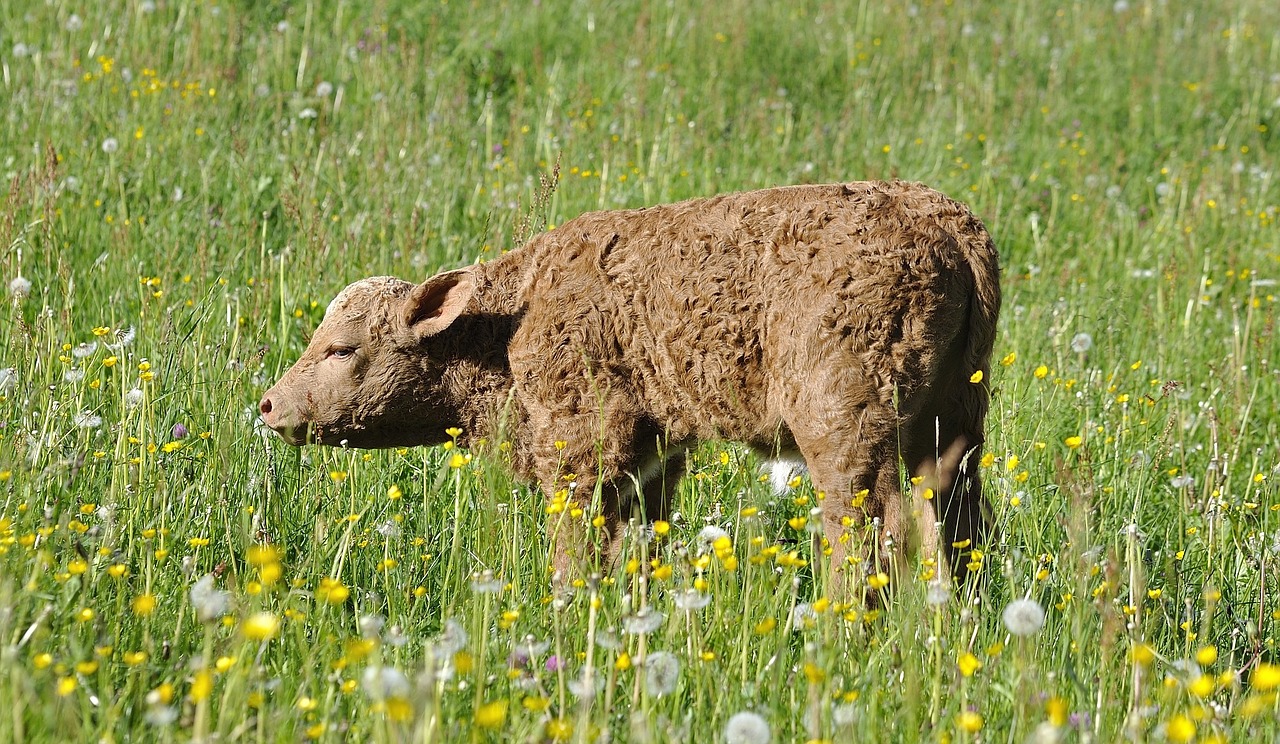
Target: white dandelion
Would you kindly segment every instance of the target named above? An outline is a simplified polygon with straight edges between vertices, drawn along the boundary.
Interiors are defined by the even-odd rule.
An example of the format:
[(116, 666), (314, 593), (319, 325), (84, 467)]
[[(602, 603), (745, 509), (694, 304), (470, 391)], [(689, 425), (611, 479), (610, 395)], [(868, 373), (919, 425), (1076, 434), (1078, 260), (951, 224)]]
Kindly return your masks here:
[(82, 342), (72, 349), (71, 353), (73, 357), (80, 359), (88, 357), (94, 354), (98, 347), (97, 342)]
[(1071, 339), (1070, 348), (1077, 353), (1084, 353), (1090, 350), (1093, 344), (1093, 340), (1090, 334), (1082, 332), (1077, 334)]
[(501, 592), (506, 583), (499, 577), (495, 576), (494, 572), (490, 569), (483, 570), (485, 571), (473, 573), (471, 580), (471, 586), (473, 591), (478, 594), (496, 594)]
[(451, 619), (446, 621), (444, 631), (435, 639), (436, 646), (441, 656), (450, 657), (467, 646), (468, 640), (468, 635), (466, 631), (456, 620)]
[(72, 32), (79, 31), (83, 26), (83, 19), (77, 14), (73, 14), (68, 17), (64, 25), (65, 30)]
[(622, 621), (622, 627), (625, 632), (632, 635), (644, 635), (653, 633), (661, 627), (665, 619), (664, 614), (646, 606), (636, 614), (624, 617)]
[(672, 694), (678, 686), (681, 668), (678, 658), (673, 654), (663, 651), (647, 654), (644, 662), (645, 672), (645, 684), (647, 692), (654, 697), (662, 697)]
[(733, 715), (727, 723), (724, 732), (724, 739), (727, 744), (769, 744), (772, 740), (772, 734), (768, 722), (759, 714), (749, 711), (742, 711)]
[(688, 588), (673, 595), (673, 601), (677, 608), (687, 611), (695, 611), (703, 609), (711, 602), (711, 596), (692, 588)]
[(698, 547), (700, 553), (710, 552), (715, 542), (722, 537), (729, 537), (728, 532), (717, 526), (713, 525), (709, 525), (701, 529), (696, 538)]
[(316, 87), (316, 95), (320, 97), (328, 97), (334, 91), (334, 87), (329, 81), (321, 81)]
[(124, 399), (127, 407), (132, 408), (136, 407), (141, 404), (144, 397), (144, 393), (140, 388), (134, 387), (125, 393)]
[(196, 611), (198, 619), (203, 622), (209, 622), (217, 619), (228, 611), (230, 604), (230, 595), (226, 592), (214, 588), (214, 577), (210, 574), (206, 574), (193, 585), (190, 590), (190, 596), (191, 602)]
[(79, 368), (72, 368), (65, 371), (63, 375), (64, 381), (74, 384), (83, 380), (85, 375), (84, 369)]
[(1188, 488), (1193, 486), (1195, 482), (1194, 476), (1184, 473), (1171, 478), (1170, 484), (1175, 488)]
[(101, 417), (94, 414), (90, 411), (86, 410), (79, 413), (74, 417), (74, 423), (78, 428), (85, 429), (96, 429), (101, 426), (103, 421)]
[(303, 119), (315, 119), (318, 117), (318, 113), (315, 108), (308, 107), (301, 110), (298, 115), (298, 118)]
[(101, 144), (101, 148), (104, 153), (108, 154), (112, 154), (118, 151), (119, 147), (119, 143), (117, 139), (113, 137), (107, 137)]
[(18, 299), (24, 299), (31, 293), (32, 284), (29, 280), (19, 274), (9, 282), (8, 288), (11, 295)]
[(361, 683), (367, 695), (373, 700), (380, 701), (392, 698), (406, 698), (410, 690), (410, 684), (406, 676), (401, 672), (393, 667), (381, 666), (369, 666), (362, 675)]
[(929, 582), (926, 592), (926, 603), (932, 606), (939, 606), (944, 604), (949, 601), (951, 594), (951, 590), (947, 583), (941, 580), (934, 580)]
[(1036, 601), (1028, 598), (1015, 600), (1005, 607), (1002, 616), (1003, 623), (1012, 635), (1024, 637), (1034, 635), (1044, 626), (1046, 616), (1043, 607)]

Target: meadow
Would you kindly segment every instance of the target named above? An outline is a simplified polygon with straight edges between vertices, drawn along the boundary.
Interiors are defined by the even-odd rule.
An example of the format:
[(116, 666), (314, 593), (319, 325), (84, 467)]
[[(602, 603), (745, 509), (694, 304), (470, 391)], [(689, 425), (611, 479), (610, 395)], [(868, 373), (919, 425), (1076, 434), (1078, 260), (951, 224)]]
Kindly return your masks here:
[[(0, 741), (798, 741), (1266, 741), (1280, 738), (1280, 493), (1280, 344), (1276, 338), (1280, 220), (1280, 5), (1262, 0), (1069, 2), (601, 2), (129, 0), (0, 3), (0, 693)], [(984, 478), (999, 538), (968, 553), (973, 581), (951, 587), (935, 557), (917, 554), (876, 610), (826, 594), (807, 523), (818, 496), (802, 477), (775, 494), (748, 452), (728, 442), (698, 449), (669, 522), (631, 531), (622, 566), (556, 597), (547, 576), (546, 501), (503, 471), (501, 445), (364, 452), (286, 445), (256, 423), (256, 400), (300, 353), (331, 297), (350, 280), (380, 273), (415, 279), (498, 254), (586, 210), (638, 206), (772, 185), (877, 178), (917, 179), (970, 203), (1001, 248), (1005, 297), (993, 371)]]

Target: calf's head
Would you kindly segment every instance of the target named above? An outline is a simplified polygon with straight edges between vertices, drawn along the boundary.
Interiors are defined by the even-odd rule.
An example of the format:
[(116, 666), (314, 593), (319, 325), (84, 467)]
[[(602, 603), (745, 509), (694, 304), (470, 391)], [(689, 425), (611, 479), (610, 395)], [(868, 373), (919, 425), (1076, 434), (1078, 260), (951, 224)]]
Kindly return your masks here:
[(310, 442), (363, 448), (376, 448), (438, 443), (451, 423), (440, 385), (448, 360), (431, 359), (427, 351), (430, 339), (448, 328), (464, 312), (475, 290), (470, 268), (442, 273), (417, 286), (388, 276), (365, 279), (349, 285), (333, 300), (300, 359), (262, 398), (259, 407), (262, 420), (287, 442), (296, 446)]

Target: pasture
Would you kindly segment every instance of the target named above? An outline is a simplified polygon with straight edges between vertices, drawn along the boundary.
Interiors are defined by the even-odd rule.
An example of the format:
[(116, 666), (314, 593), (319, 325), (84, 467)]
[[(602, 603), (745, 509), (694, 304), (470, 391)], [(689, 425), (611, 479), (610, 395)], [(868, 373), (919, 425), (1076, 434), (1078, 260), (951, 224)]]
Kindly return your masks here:
[[(1040, 3), (919, 0), (907, 5), (828, 1), (691, 3), (123, 0), (84, 4), (0, 2), (0, 644), (0, 741), (948, 741), (1268, 741), (1280, 736), (1280, 342), (1275, 338), (1280, 271), (1280, 5), (1260, 0)], [(803, 477), (776, 494), (746, 449), (713, 442), (695, 452), (669, 521), (632, 531), (616, 570), (554, 596), (548, 575), (547, 502), (503, 469), (504, 445), (375, 451), (289, 447), (255, 421), (258, 398), (298, 356), (334, 294), (353, 279), (386, 273), (410, 280), (491, 257), (587, 210), (634, 207), (766, 186), (879, 178), (920, 180), (973, 206), (1001, 249), (1004, 301), (993, 367), (983, 478), (999, 537), (968, 552), (970, 583), (952, 587), (935, 555), (911, 559), (875, 609), (827, 593), (809, 519), (820, 497)]]

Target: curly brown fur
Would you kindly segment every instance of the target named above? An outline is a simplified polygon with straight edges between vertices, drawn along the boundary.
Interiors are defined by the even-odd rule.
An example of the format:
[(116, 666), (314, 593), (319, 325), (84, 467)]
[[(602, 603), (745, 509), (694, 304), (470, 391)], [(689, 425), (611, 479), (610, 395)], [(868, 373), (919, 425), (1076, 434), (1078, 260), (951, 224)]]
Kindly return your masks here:
[[(670, 490), (684, 469), (684, 452), (700, 440), (720, 438), (741, 441), (769, 455), (803, 455), (816, 488), (825, 494), (821, 518), (835, 568), (874, 554), (880, 567), (899, 562), (916, 521), (924, 550), (946, 552), (957, 575), (964, 568), (960, 552), (985, 539), (987, 527), (977, 469), (989, 396), (984, 385), (969, 382), (973, 372), (988, 373), (1000, 300), (997, 252), (984, 226), (966, 207), (922, 185), (902, 182), (860, 182), (770, 189), (641, 209), (587, 213), (491, 262), (439, 275), (416, 287), (386, 279), (358, 281), (336, 300), (301, 359), (262, 400), (263, 419), (290, 441), (377, 447), (439, 443), (452, 425), (474, 437), (493, 437), (505, 426), (518, 476), (540, 482), (550, 497), (562, 472), (577, 474), (577, 494), (589, 496), (600, 482), (607, 533), (613, 535), (641, 508), (649, 520), (665, 517)], [(931, 501), (912, 495), (905, 513), (898, 457), (938, 495)], [(576, 521), (557, 542), (556, 568), (568, 570), (585, 533)], [(864, 525), (874, 526), (875, 545), (861, 545)]]

